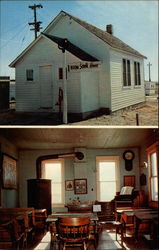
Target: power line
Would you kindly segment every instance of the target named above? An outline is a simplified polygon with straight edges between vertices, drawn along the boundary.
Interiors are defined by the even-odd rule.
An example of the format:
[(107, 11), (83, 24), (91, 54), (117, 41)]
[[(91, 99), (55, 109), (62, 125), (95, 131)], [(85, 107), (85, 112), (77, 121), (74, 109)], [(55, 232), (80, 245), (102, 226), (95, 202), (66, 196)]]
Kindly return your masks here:
[(37, 37), (37, 32), (39, 32), (42, 27), (40, 27), (40, 25), (42, 22), (41, 21), (37, 21), (36, 12), (36, 8), (42, 8), (44, 7), (40, 4), (38, 5), (34, 4), (34, 5), (28, 7), (34, 11), (34, 22), (29, 23), (27, 24), (35, 26), (34, 27), (34, 28), (30, 30), (34, 30), (35, 36), (35, 40)]
[[(1, 49), (7, 46), (9, 42), (15, 38), (17, 36), (23, 31), (25, 30), (23, 29), (22, 29), (15, 34), (14, 35), (14, 36), (9, 39), (4, 45), (4, 46), (1, 47)], [(25, 24), (24, 28), (28, 25), (26, 24)]]
[[(23, 27), (24, 23), (26, 26), (26, 22), (23, 22), (23, 24), (19, 25), (16, 24), (16, 25), (8, 29), (7, 31), (3, 32), (3, 36), (4, 36), (10, 32), (11, 30), (18, 29), (21, 27)], [(32, 18), (28, 19), (31, 20), (31, 19)], [(26, 21), (27, 21), (27, 20), (26, 19)]]

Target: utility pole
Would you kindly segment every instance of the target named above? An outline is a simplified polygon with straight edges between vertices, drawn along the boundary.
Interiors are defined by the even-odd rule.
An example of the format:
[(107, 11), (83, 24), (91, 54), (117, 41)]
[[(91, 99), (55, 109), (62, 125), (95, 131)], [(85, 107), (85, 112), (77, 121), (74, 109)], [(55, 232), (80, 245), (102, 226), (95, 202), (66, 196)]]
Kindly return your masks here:
[(151, 71), (150, 67), (153, 65), (149, 62), (147, 65), (149, 69), (149, 82), (151, 82)]
[(36, 5), (35, 3), (34, 5), (27, 7), (33, 10), (34, 12), (34, 22), (29, 23), (27, 24), (35, 26), (33, 27), (35, 28), (29, 30), (34, 30), (35, 36), (35, 40), (37, 37), (37, 32), (39, 32), (42, 27), (40, 27), (40, 25), (42, 22), (41, 21), (37, 21), (36, 12), (36, 8), (42, 8), (44, 7), (40, 4)]

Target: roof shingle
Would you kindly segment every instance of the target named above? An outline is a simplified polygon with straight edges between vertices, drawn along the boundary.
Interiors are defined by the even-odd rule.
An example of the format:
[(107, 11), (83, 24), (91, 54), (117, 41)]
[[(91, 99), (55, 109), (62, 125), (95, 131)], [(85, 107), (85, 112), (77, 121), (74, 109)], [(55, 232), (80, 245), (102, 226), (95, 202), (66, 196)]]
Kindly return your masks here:
[(112, 47), (132, 54), (136, 56), (146, 58), (145, 56), (141, 54), (137, 51), (119, 39), (113, 35), (110, 34), (106, 31), (104, 31), (94, 26), (93, 25), (86, 22), (64, 11), (62, 11), (60, 12), (68, 16), (81, 25), (89, 31), (108, 44)]

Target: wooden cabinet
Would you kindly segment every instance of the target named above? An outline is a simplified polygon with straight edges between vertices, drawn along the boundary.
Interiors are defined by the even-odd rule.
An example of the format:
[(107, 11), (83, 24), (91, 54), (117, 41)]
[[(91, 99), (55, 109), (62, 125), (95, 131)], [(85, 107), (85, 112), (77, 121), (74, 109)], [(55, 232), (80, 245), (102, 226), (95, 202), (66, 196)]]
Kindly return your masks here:
[(47, 214), (51, 214), (51, 180), (45, 179), (29, 179), (31, 180), (27, 180), (28, 188), (28, 207), (33, 207), (36, 209), (42, 209), (46, 208), (47, 210)]

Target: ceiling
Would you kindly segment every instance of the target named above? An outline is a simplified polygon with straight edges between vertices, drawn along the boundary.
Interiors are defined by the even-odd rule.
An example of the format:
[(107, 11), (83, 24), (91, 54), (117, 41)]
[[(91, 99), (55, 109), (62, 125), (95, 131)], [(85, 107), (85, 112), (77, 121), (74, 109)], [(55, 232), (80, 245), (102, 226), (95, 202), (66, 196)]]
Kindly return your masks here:
[(10, 141), (20, 149), (69, 149), (81, 147), (88, 148), (115, 148), (134, 147), (138, 147), (142, 145), (151, 141), (155, 137), (157, 132), (156, 129), (151, 128), (89, 128), (76, 128), (42, 128), (26, 128), (0, 128), (0, 134)]

